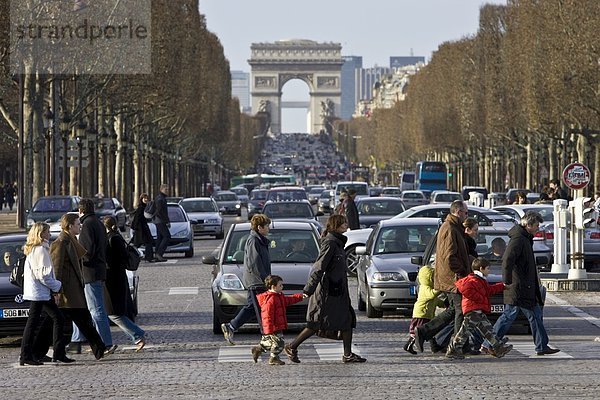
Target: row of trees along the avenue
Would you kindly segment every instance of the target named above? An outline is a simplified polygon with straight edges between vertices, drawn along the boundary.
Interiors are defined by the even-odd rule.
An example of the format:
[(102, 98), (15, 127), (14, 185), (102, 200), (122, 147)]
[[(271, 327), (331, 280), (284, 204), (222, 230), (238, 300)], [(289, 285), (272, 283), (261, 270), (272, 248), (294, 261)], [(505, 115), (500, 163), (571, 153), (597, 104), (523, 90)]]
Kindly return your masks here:
[(334, 137), (354, 162), (389, 171), (414, 169), (415, 161), (425, 159), (445, 161), (451, 173), (451, 187), (459, 188), (463, 185), (483, 185), (496, 192), (508, 187), (524, 187), (538, 190), (548, 179), (559, 178), (562, 170), (568, 163), (578, 161), (588, 165), (593, 172), (591, 190), (600, 190), (600, 161), (600, 148), (597, 143), (600, 132), (600, 8), (598, 0), (508, 0), (506, 6), (488, 5), (481, 8), (478, 33), (473, 37), (442, 44), (432, 57), (430, 62), (413, 77), (408, 85), (406, 101), (398, 102), (393, 109), (374, 110), (370, 118), (359, 118), (348, 121), (334, 121)]
[[(208, 181), (227, 182), (232, 171), (251, 167), (258, 142), (252, 138), (266, 130), (266, 118), (241, 116), (238, 100), (231, 98), (230, 71), (219, 39), (206, 29), (204, 17), (198, 10), (198, 0), (151, 0), (151, 74), (88, 74), (84, 69), (74, 74), (36, 73), (40, 60), (33, 57), (23, 60), (24, 74), (16, 73), (10, 68), (11, 46), (9, 39), (10, 21), (10, 0), (0, 0), (0, 113), (0, 156), (2, 172), (0, 181), (18, 182), (22, 208), (29, 208), (39, 196), (58, 194), (92, 196), (98, 193), (119, 198), (130, 210), (142, 192), (156, 194), (160, 183), (170, 184), (173, 196), (194, 196), (206, 193)], [(51, 21), (56, 1), (29, 1), (33, 8), (43, 6)], [(87, 4), (79, 0), (73, 2), (75, 8)], [(21, 159), (23, 163), (21, 177), (17, 172)]]

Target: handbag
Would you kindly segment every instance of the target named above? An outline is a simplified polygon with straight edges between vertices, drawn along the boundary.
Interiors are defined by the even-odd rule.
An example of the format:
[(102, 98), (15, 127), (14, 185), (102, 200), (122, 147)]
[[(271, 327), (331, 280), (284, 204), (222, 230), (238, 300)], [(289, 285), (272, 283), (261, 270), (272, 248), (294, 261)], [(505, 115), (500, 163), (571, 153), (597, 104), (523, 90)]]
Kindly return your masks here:
[(15, 265), (12, 269), (9, 278), (10, 283), (18, 287), (23, 288), (24, 282), (24, 271), (26, 256), (21, 256), (17, 261)]
[(126, 269), (132, 271), (136, 271), (140, 265), (141, 255), (138, 249), (130, 243), (126, 243), (127, 255), (125, 266)]

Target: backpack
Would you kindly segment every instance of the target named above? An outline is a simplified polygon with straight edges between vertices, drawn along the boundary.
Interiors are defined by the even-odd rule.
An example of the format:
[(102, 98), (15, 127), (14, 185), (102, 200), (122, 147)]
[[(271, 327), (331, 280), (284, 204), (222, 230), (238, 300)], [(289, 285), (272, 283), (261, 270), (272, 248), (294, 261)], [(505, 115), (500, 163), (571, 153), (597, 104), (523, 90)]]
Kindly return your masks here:
[(146, 219), (150, 219), (154, 217), (156, 213), (156, 206), (154, 201), (152, 200), (150, 201), (149, 201), (144, 210), (144, 216)]
[(23, 256), (18, 259), (16, 263), (11, 272), (9, 279), (10, 283), (18, 287), (23, 288), (24, 282), (24, 270), (25, 266), (26, 256)]
[(141, 257), (140, 253), (137, 248), (130, 243), (126, 243), (126, 247), (128, 256), (125, 262), (125, 269), (132, 271), (136, 271), (138, 268), (140, 263)]

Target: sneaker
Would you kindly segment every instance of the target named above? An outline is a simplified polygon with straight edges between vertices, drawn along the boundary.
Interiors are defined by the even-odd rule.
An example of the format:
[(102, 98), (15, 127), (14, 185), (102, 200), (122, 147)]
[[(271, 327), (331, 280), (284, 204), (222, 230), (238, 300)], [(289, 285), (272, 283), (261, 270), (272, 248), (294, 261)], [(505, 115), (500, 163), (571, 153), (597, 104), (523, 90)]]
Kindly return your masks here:
[(462, 351), (455, 349), (453, 345), (449, 345), (445, 354), (445, 357), (451, 359), (455, 359), (460, 360), (465, 358), (462, 352)]
[(259, 358), (262, 353), (262, 349), (260, 346), (256, 346), (251, 349), (252, 357), (254, 361), (256, 364)]
[(419, 328), (417, 326), (414, 331), (415, 334), (414, 339), (414, 347), (417, 351), (422, 353), (423, 351), (423, 346), (425, 341), (424, 338), (422, 338), (419, 332)]
[(490, 349), (490, 354), (495, 357), (497, 358), (501, 358), (511, 351), (513, 347), (512, 345), (500, 345), (500, 346), (494, 349)]
[(271, 358), (270, 356), (269, 363), (271, 365), (285, 365), (285, 362), (281, 360), (278, 356), (272, 356)]
[(352, 353), (348, 356), (344, 355), (342, 358), (342, 362), (345, 363), (363, 363), (367, 361), (366, 358), (364, 358), (354, 353)]
[(301, 362), (298, 357), (298, 350), (296, 349), (292, 349), (289, 345), (285, 345), (284, 347), (284, 351), (286, 355), (287, 355), (291, 362), (295, 363), (299, 363)]
[(416, 352), (418, 351), (414, 350), (414, 341), (415, 341), (414, 337), (410, 337), (405, 344), (404, 343), (403, 349), (411, 354), (415, 355), (418, 353)]
[(224, 337), (225, 340), (231, 345), (235, 345), (234, 341), (233, 343), (234, 332), (229, 323), (225, 323), (221, 324), (221, 329), (223, 333)]

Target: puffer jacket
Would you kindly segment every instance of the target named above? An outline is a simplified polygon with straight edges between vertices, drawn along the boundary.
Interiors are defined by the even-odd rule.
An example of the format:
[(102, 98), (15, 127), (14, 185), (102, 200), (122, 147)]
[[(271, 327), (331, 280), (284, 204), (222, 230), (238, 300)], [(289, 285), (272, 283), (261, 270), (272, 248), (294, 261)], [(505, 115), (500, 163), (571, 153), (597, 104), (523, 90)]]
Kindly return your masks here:
[(321, 246), (319, 255), (311, 270), (308, 281), (303, 290), (309, 296), (309, 301), (307, 313), (307, 327), (312, 330), (333, 331), (344, 331), (356, 327), (356, 317), (351, 304), (348, 287), (346, 254), (344, 250), (344, 246), (347, 240), (347, 236), (334, 232), (329, 232), (321, 241)]
[(490, 296), (500, 293), (504, 290), (504, 283), (500, 282), (492, 285), (488, 283), (487, 279), (473, 272), (466, 277), (460, 279), (455, 283), (462, 296), (462, 308), (463, 314), (473, 311), (481, 311), (487, 314), (491, 312)]
[(437, 295), (441, 292), (433, 288), (434, 280), (434, 267), (427, 265), (420, 268), (417, 276), (417, 280), (419, 285), (417, 299), (414, 305), (413, 310), (412, 318), (421, 318), (434, 319), (436, 308), (444, 306), (444, 302)]
[(267, 291), (257, 295), (257, 300), (261, 310), (261, 316), (263, 331), (264, 334), (270, 334), (287, 329), (288, 325), (287, 323), (286, 308), (288, 306), (302, 301), (303, 297), (302, 293), (299, 293), (287, 296), (282, 293), (278, 293), (273, 291)]
[(61, 282), (56, 280), (49, 252), (49, 246), (47, 240), (40, 245), (33, 247), (32, 251), (27, 255), (24, 270), (24, 275), (23, 298), (30, 301), (47, 301), (51, 299), (51, 294), (59, 292), (61, 288)]
[(449, 214), (439, 230), (437, 237), (436, 262), (434, 280), (434, 288), (441, 291), (457, 293), (457, 289), (454, 284), (456, 280), (464, 277), (472, 272), (471, 265), (464, 236), (464, 227), (457, 216)]

